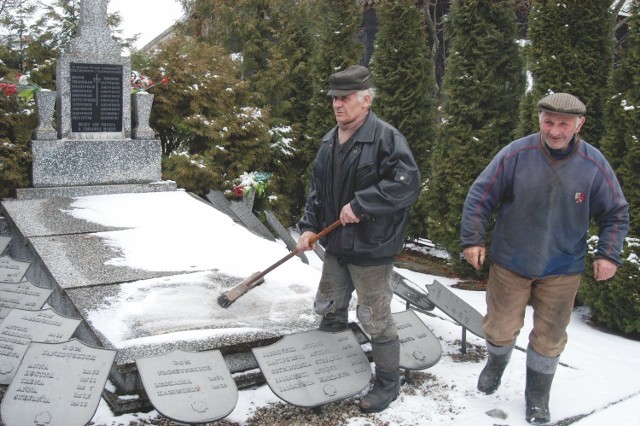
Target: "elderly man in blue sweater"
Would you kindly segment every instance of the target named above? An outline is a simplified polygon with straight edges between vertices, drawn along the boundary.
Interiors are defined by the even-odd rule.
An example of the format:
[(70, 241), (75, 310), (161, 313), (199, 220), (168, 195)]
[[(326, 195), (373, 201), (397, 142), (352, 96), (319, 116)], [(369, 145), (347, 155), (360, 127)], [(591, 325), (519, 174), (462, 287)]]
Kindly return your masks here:
[(478, 270), (485, 259), (485, 238), (490, 218), (496, 210), (497, 216), (489, 254), (491, 262), (486, 298), (487, 312), (483, 324), (487, 342), (488, 360), (478, 379), (478, 390), (489, 395), (497, 390), (524, 320), (526, 307), (530, 298), (534, 310), (533, 329), (529, 335), (525, 393), (527, 422), (534, 424), (544, 424), (550, 422), (549, 401), (550, 389), (559, 358), (567, 342), (567, 328), (585, 264), (590, 219), (593, 218), (599, 229), (599, 239), (593, 268), (596, 281), (612, 278), (621, 262), (620, 255), (629, 225), (628, 205), (610, 165), (601, 152), (579, 137), (579, 132), (585, 121), (586, 106), (576, 97), (566, 93), (552, 93), (538, 102), (540, 132), (512, 142), (499, 152), (471, 186), (465, 202), (461, 226), (461, 240), (465, 259)]

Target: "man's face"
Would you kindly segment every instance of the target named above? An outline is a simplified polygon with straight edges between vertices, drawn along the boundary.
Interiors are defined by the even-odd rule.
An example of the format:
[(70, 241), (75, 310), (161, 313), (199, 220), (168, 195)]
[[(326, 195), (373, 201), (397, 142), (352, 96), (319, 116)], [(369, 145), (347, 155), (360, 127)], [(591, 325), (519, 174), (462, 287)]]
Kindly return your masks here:
[(585, 120), (583, 116), (578, 117), (574, 115), (559, 114), (542, 110), (539, 115), (539, 121), (542, 138), (550, 148), (563, 150), (567, 148), (574, 134), (579, 132)]
[(333, 96), (333, 108), (336, 119), (339, 126), (347, 126), (351, 123), (356, 122), (360, 118), (367, 113), (370, 102), (370, 98), (367, 94), (359, 101), (357, 91), (345, 96)]

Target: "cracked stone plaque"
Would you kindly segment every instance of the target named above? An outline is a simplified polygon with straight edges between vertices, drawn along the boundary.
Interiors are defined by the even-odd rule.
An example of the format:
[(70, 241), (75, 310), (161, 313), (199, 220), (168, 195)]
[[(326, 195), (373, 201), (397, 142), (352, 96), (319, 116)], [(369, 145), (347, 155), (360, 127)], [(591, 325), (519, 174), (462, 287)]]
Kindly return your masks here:
[(195, 352), (175, 350), (164, 355), (137, 359), (136, 364), (146, 392), (154, 408), (165, 417), (180, 423), (197, 424), (213, 422), (226, 416), (232, 412), (238, 402), (238, 390), (222, 355), (218, 350)]
[(4, 236), (0, 236), (0, 255), (2, 255), (8, 246), (11, 240), (11, 237)]
[(20, 365), (13, 381), (9, 386), (2, 401), (1, 415), (6, 426), (40, 425), (47, 426), (79, 426), (86, 425), (94, 415), (98, 406), (111, 368), (116, 355), (116, 350), (104, 349), (91, 347), (76, 339), (59, 343), (45, 343), (35, 342), (31, 343)]
[(25, 274), (27, 270), (31, 264), (31, 262), (17, 261), (8, 256), (0, 256), (0, 282), (16, 283), (22, 281)]
[(474, 308), (447, 288), (436, 280), (431, 284), (426, 285), (429, 295), (429, 299), (440, 309), (454, 320), (480, 338), (485, 338), (482, 326), (483, 316)]
[(0, 384), (6, 385), (11, 383), (22, 360), (31, 342), (56, 343), (66, 341), (71, 337), (82, 320), (74, 319), (61, 316), (50, 309), (34, 311), (29, 311), (21, 309), (12, 309), (0, 324)]
[[(421, 370), (429, 368), (438, 363), (442, 354), (442, 350), (440, 342), (419, 317), (415, 312), (409, 309), (405, 311), (392, 314), (398, 331), (398, 336), (400, 343), (400, 367), (407, 370)], [(369, 340), (370, 336), (363, 328), (360, 323), (356, 323)]]
[(369, 360), (351, 330), (333, 333), (315, 330), (285, 336), (273, 345), (251, 349), (271, 390), (280, 398), (290, 404), (302, 407), (315, 407), (348, 398), (360, 392), (369, 385), (371, 370)]
[(54, 290), (39, 287), (27, 280), (17, 283), (0, 283), (0, 320), (4, 319), (12, 309), (17, 308), (28, 310), (38, 310), (42, 308)]

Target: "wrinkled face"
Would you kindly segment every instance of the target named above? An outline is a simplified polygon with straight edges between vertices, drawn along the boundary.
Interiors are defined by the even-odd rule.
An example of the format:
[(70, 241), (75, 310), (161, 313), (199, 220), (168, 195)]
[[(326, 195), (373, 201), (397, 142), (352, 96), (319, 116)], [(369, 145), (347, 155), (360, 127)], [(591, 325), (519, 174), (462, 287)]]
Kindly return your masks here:
[(545, 141), (550, 148), (563, 150), (568, 147), (574, 133), (578, 133), (585, 120), (585, 117), (572, 115), (559, 114), (547, 111), (543, 111), (539, 113), (540, 130), (544, 143)]
[(358, 92), (354, 92), (346, 96), (333, 96), (333, 108), (337, 123), (341, 127), (345, 127), (352, 123), (356, 122), (367, 113), (370, 103), (370, 99), (369, 95), (364, 95), (359, 99)]

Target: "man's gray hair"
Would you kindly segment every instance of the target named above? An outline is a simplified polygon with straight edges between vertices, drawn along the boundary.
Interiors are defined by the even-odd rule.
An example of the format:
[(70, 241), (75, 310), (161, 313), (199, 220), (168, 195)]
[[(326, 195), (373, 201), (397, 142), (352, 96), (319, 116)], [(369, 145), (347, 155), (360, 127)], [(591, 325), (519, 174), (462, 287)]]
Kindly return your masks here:
[(358, 101), (362, 101), (366, 95), (369, 95), (372, 103), (375, 97), (376, 91), (373, 87), (370, 87), (370, 88), (362, 90), (357, 91), (357, 97)]

